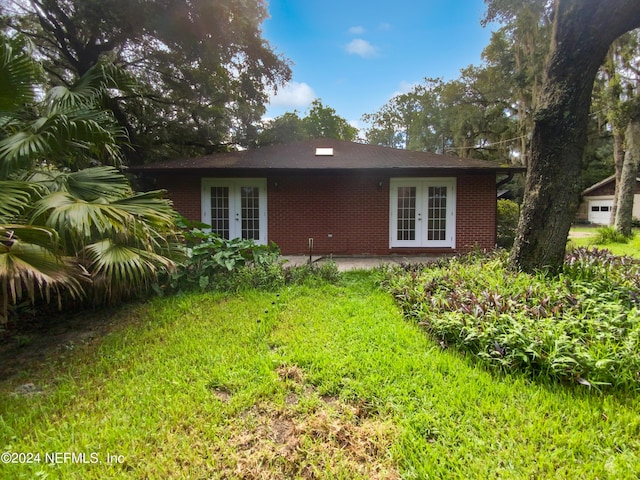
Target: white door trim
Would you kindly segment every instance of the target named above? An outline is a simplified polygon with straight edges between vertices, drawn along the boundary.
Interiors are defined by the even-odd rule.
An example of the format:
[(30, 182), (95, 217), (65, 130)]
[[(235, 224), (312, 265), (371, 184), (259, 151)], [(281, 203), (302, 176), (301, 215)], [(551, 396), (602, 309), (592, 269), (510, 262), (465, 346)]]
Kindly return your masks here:
[[(435, 178), (390, 178), (390, 212), (389, 217), (390, 247), (442, 247), (455, 248), (456, 218), (456, 177), (437, 177)], [(437, 197), (439, 193), (438, 188), (446, 189), (445, 201), (443, 205)], [(438, 238), (428, 238), (434, 235)], [(443, 221), (444, 225), (439, 224)]]
[(230, 238), (243, 238), (243, 228), (247, 227), (245, 215), (248, 210), (247, 205), (242, 205), (242, 188), (258, 188), (258, 237), (253, 239), (257, 244), (266, 245), (268, 236), (267, 225), (267, 183), (266, 178), (201, 178), (201, 221), (210, 226), (212, 221), (211, 214), (212, 209), (211, 200), (211, 189), (217, 187), (228, 188), (228, 228)]

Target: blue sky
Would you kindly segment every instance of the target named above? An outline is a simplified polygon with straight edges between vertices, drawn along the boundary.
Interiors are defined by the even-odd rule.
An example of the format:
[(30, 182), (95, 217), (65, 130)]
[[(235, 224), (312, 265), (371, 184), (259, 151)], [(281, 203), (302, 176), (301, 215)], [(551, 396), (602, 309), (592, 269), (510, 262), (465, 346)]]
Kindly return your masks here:
[(364, 113), (374, 113), (395, 94), (407, 91), (413, 84), (420, 83), (426, 77), (450, 79), (458, 78), (460, 69), (472, 64), (481, 64), (481, 52), (488, 44), (491, 32), (489, 27), (483, 28), (480, 23), (485, 11), (484, 0), (268, 0), (269, 19), (263, 23), (263, 36), (275, 50), (292, 61), (293, 81), (273, 98), (265, 116), (271, 118), (295, 109), (304, 114), (313, 98), (320, 98), (324, 105), (335, 109), (338, 114), (356, 126), (362, 126), (361, 118)]

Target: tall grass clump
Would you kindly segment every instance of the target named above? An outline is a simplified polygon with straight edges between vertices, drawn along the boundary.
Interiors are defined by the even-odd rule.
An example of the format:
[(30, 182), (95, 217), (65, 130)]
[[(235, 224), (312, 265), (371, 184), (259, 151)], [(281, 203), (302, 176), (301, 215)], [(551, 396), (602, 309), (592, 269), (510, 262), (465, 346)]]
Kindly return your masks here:
[(595, 244), (600, 245), (607, 245), (611, 244), (620, 243), (625, 244), (629, 242), (633, 237), (628, 237), (623, 234), (611, 226), (607, 226), (598, 228), (597, 232), (598, 232), (594, 240)]
[(419, 322), (442, 347), (452, 346), (475, 355), (488, 365), (506, 371), (520, 371), (532, 377), (552, 381), (628, 390), (640, 390), (640, 263), (628, 257), (618, 257), (605, 250), (578, 249), (568, 254), (562, 274), (552, 277), (541, 273), (533, 275), (513, 271), (508, 268), (505, 254), (463, 257), (420, 268), (399, 268), (389, 273), (385, 283), (403, 309), (405, 315)]

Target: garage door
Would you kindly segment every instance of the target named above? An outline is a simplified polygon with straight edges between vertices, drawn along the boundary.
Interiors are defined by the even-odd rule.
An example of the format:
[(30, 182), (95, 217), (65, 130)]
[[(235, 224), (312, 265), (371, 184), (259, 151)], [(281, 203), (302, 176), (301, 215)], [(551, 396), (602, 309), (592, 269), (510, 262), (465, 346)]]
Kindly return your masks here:
[(613, 200), (593, 200), (589, 202), (589, 206), (588, 221), (595, 224), (606, 225), (611, 224), (611, 216), (613, 204)]

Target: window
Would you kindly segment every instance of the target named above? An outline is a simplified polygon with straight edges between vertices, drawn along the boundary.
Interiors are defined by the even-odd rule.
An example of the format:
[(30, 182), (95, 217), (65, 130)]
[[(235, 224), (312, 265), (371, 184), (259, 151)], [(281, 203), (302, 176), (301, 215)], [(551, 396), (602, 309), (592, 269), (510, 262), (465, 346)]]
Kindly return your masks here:
[(397, 223), (397, 239), (403, 241), (408, 241), (415, 240), (416, 227), (416, 203), (417, 187), (398, 187), (397, 193), (398, 197), (397, 202), (397, 214), (398, 218)]
[(455, 178), (424, 178), (408, 179), (397, 178), (390, 181), (390, 247), (455, 247)]
[(217, 186), (219, 187), (211, 187), (210, 192), (210, 203), (211, 201), (210, 212), (210, 224), (213, 232), (217, 233), (222, 237), (228, 239), (230, 234), (229, 199), (229, 187)]
[(266, 244), (267, 239), (266, 196), (266, 179), (202, 179), (202, 222), (211, 225), (211, 231), (218, 234), (225, 239), (238, 238), (254, 240), (257, 244)]

